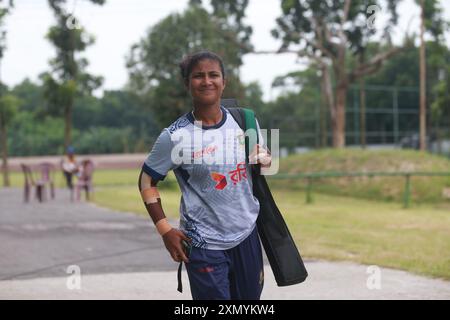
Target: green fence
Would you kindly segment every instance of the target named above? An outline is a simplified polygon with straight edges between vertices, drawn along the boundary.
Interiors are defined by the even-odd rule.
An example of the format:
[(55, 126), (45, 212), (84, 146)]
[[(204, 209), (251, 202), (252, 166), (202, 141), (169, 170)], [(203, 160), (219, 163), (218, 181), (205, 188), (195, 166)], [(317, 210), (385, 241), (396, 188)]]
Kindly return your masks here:
[(442, 177), (449, 176), (450, 178), (450, 173), (442, 172), (369, 172), (355, 172), (351, 173), (341, 172), (316, 172), (312, 173), (286, 174), (281, 173), (273, 176), (267, 176), (271, 179), (306, 179), (306, 203), (313, 203), (312, 192), (314, 179), (348, 177), (360, 177), (364, 176), (369, 177), (381, 176), (388, 177), (394, 177), (403, 176), (405, 179), (405, 183), (403, 197), (403, 207), (408, 208), (410, 204), (411, 192), (411, 183), (410, 178), (414, 176), (428, 176), (426, 177), (438, 176)]

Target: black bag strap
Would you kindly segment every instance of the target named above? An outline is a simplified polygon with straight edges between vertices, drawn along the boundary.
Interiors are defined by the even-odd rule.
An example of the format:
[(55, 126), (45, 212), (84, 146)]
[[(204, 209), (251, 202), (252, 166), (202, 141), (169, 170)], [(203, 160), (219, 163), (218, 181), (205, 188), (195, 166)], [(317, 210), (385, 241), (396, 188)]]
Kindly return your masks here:
[(238, 124), (241, 129), (245, 131), (245, 117), (244, 112), (242, 108), (234, 107), (232, 108), (227, 108), (227, 109), (231, 114), (234, 119)]
[(182, 270), (183, 262), (180, 262), (177, 273), (177, 279), (178, 283), (177, 292), (178, 290), (181, 294), (182, 292)]
[[(278, 286), (284, 286), (291, 285), (303, 282), (307, 278), (308, 274), (298, 250), (286, 224), (274, 200), (264, 176), (260, 174), (260, 165), (252, 165), (253, 193), (260, 202), (260, 212), (257, 221), (259, 235), (270, 264)], [(236, 121), (244, 132), (251, 128), (257, 129), (254, 112), (248, 109), (235, 108), (239, 110), (228, 109)], [(248, 160), (248, 152), (250, 149), (249, 142), (246, 135), (246, 154)]]

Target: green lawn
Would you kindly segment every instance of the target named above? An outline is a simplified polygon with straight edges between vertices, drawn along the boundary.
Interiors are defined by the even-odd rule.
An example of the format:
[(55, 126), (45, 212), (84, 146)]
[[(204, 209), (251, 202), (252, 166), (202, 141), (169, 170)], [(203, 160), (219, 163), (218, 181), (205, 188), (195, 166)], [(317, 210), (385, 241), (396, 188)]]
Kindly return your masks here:
[[(136, 186), (136, 189), (140, 170), (132, 169), (124, 169), (120, 170), (96, 170), (93, 177), (95, 186), (99, 187), (130, 186)], [(11, 186), (14, 187), (23, 187), (24, 179), (22, 172), (13, 172), (10, 174)], [(165, 188), (176, 188), (175, 177), (171, 172), (164, 181), (160, 183), (160, 187)], [(54, 175), (55, 184), (57, 188), (65, 188), (65, 179), (61, 172), (57, 171)], [(33, 174), (36, 180), (37, 175)], [(2, 184), (4, 182), (0, 179)], [(73, 181), (76, 181), (75, 177)]]
[[(280, 160), (280, 173), (333, 172), (400, 172), (413, 171), (450, 173), (450, 160), (444, 157), (411, 150), (382, 150), (338, 149), (323, 149), (302, 154), (289, 156)], [(313, 185), (313, 191), (325, 194), (372, 200), (392, 201), (402, 203), (405, 186), (405, 177), (376, 177), (330, 178), (314, 180)], [(443, 177), (411, 177), (411, 202), (416, 204), (426, 202), (431, 204), (448, 201), (443, 196), (450, 188), (450, 176)], [(137, 185), (138, 170), (96, 170), (94, 174), (94, 185), (101, 186)], [(278, 188), (282, 188), (287, 184), (291, 190), (305, 191), (305, 179), (287, 180), (277, 180), (273, 179), (270, 184)], [(11, 174), (12, 186), (23, 186), (23, 174), (16, 172)], [(55, 179), (58, 186), (64, 187), (64, 180), (62, 174), (57, 172)], [(174, 188), (174, 178), (170, 175), (168, 184), (164, 181), (165, 187)]]
[[(402, 209), (400, 204), (379, 202), (335, 196), (316, 194), (314, 204), (307, 205), (304, 201), (304, 194), (298, 191), (274, 190), (274, 196), (290, 228), (292, 234), (303, 256), (309, 258), (331, 260), (345, 260), (406, 270), (419, 274), (450, 279), (450, 204), (413, 206), (409, 209)], [(98, 205), (143, 215), (147, 215), (136, 186), (122, 186), (120, 187), (99, 187), (95, 196), (95, 201)], [(171, 188), (161, 189), (161, 196), (166, 215), (177, 219), (180, 196), (179, 190)]]
[[(93, 176), (95, 186), (110, 186), (137, 185), (138, 176), (140, 171), (131, 169), (125, 169), (121, 170), (96, 170)], [(16, 187), (22, 187), (24, 183), (24, 178), (22, 172), (12, 172), (10, 174), (11, 186)], [(57, 187), (65, 187), (65, 180), (61, 172), (57, 171), (54, 176), (54, 180)], [(34, 173), (34, 177), (36, 180), (37, 175)]]
[[(440, 277), (450, 280), (450, 201), (441, 197), (442, 189), (450, 186), (450, 178), (412, 178), (413, 205), (408, 209), (402, 209), (401, 196), (404, 187), (402, 179), (386, 178), (359, 178), (357, 179), (329, 179), (314, 186), (314, 204), (306, 205), (303, 191), (304, 181), (271, 180), (270, 182), (277, 202), (303, 255), (308, 258), (331, 260), (345, 260), (400, 269), (435, 277)], [(281, 172), (348, 171), (450, 171), (450, 163), (448, 159), (411, 151), (380, 151), (376, 152), (352, 150), (322, 150), (283, 159), (280, 166)], [(147, 216), (137, 188), (138, 170), (97, 170), (94, 175), (94, 182), (96, 189), (94, 202), (101, 206), (109, 207), (116, 210), (131, 212)], [(171, 173), (159, 186), (163, 204), (166, 214), (174, 219), (178, 217), (180, 194), (174, 177)], [(13, 186), (23, 186), (23, 178), (21, 173), (12, 173), (11, 178)], [(58, 172), (55, 179), (58, 186), (64, 186), (63, 176)], [(381, 200), (395, 200), (390, 202)]]
[[(428, 153), (411, 150), (372, 150), (350, 149), (322, 149), (281, 159), (280, 164), (280, 172), (293, 174), (298, 173), (323, 172), (343, 172), (347, 173), (358, 172), (439, 172), (450, 173), (450, 159)], [(365, 177), (339, 178), (325, 178), (314, 180), (313, 190), (326, 194), (373, 200), (380, 200), (401, 202), (404, 193), (405, 183), (405, 177)], [(444, 189), (450, 189), (450, 176), (443, 177), (411, 177), (411, 201), (417, 203), (429, 202), (430, 204), (446, 200), (442, 196)], [(288, 180), (273, 181), (273, 185), (283, 187), (287, 182), (291, 189), (304, 190), (305, 186), (305, 180)]]

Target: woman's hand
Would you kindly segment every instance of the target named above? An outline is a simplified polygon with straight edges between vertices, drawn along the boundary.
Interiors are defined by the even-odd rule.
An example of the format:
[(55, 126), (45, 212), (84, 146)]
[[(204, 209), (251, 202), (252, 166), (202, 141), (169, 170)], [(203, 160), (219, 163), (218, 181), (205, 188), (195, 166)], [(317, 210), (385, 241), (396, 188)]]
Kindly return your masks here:
[(191, 241), (183, 232), (173, 227), (171, 230), (165, 233), (162, 237), (165, 245), (171, 256), (174, 261), (179, 262), (184, 261), (185, 263), (189, 262), (187, 257), (183, 248), (182, 240), (186, 240), (189, 244)]
[(249, 162), (252, 164), (261, 164), (262, 169), (263, 168), (270, 167), (272, 159), (271, 156), (270, 150), (269, 150), (263, 146), (257, 144), (256, 143), (252, 151), (249, 156)]

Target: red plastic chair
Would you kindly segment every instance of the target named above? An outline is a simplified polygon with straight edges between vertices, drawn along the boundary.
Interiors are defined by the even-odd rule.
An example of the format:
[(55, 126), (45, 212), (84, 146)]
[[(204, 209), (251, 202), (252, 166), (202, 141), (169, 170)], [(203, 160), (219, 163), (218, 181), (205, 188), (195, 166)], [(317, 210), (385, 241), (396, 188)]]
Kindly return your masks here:
[(31, 193), (33, 187), (35, 187), (35, 196), (39, 202), (43, 202), (47, 199), (46, 194), (46, 187), (49, 186), (50, 191), (50, 195), (52, 199), (55, 197), (55, 192), (53, 178), (53, 165), (50, 163), (42, 163), (38, 165), (40, 176), (40, 180), (35, 180), (30, 166), (21, 163), (21, 167), (24, 174), (24, 202), (29, 202)]
[(35, 184), (33, 179), (32, 174), (30, 167), (24, 164), (21, 164), (21, 167), (24, 174), (24, 202), (29, 202), (30, 198), (30, 192), (32, 188)]
[(39, 181), (36, 183), (43, 185), (42, 195), (41, 198), (46, 198), (46, 196), (45, 189), (47, 185), (49, 186), (50, 194), (51, 198), (54, 199), (55, 197), (54, 179), (54, 171), (55, 167), (52, 163), (44, 162), (38, 165), (40, 172), (41, 176)]
[(90, 199), (90, 194), (93, 190), (93, 183), (92, 179), (94, 170), (94, 165), (92, 161), (88, 159), (87, 160), (83, 160), (81, 163), (80, 174), (79, 172), (78, 180), (75, 186), (76, 194), (76, 199), (79, 201), (81, 197), (81, 189), (84, 189), (86, 194), (86, 200), (89, 201)]

